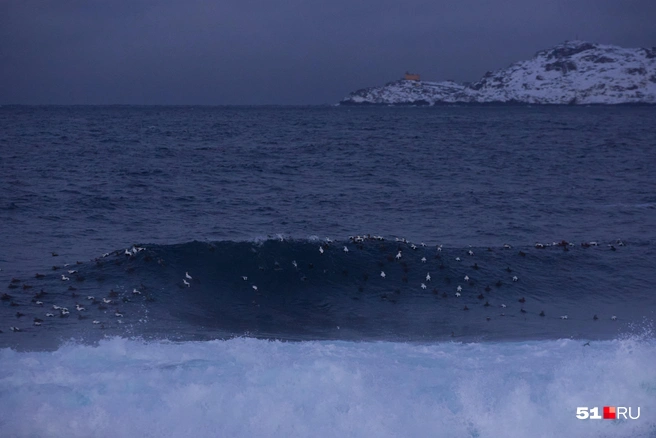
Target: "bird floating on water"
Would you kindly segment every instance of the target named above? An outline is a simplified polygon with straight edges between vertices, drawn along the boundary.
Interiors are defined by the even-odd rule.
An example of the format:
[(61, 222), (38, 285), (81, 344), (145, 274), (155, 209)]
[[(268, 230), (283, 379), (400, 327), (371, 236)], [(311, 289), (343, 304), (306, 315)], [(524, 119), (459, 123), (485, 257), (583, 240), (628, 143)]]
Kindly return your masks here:
[(190, 287), (190, 283), (185, 280), (187, 279), (183, 279), (183, 283), (188, 287)]
[(430, 281), (431, 279), (430, 273), (427, 273), (426, 276), (426, 281)]
[(513, 282), (517, 282), (518, 281), (518, 277), (517, 276), (513, 276), (512, 278)]
[(385, 272), (383, 271), (381, 271), (380, 276), (383, 278), (387, 277), (386, 276)]
[(61, 280), (63, 281), (67, 281), (71, 279), (70, 278), (65, 276), (65, 275), (62, 274), (61, 276)]
[(185, 277), (190, 280), (192, 279), (192, 275), (191, 277), (188, 272), (185, 272)]
[(421, 260), (422, 263), (426, 263), (427, 260), (426, 257), (422, 257)]
[(396, 256), (396, 258), (397, 260), (401, 258), (402, 256), (401, 250), (400, 252), (399, 250)]

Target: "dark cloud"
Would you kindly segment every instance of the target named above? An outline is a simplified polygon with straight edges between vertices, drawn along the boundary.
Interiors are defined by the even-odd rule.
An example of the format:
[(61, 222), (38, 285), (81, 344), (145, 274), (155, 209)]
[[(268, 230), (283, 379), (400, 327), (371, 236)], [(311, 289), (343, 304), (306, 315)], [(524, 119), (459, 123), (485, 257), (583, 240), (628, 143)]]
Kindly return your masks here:
[(381, 84), (397, 78), (406, 70), (419, 71), (427, 80), (476, 80), (486, 71), (500, 68), (563, 41), (576, 38), (631, 47), (656, 46), (656, 3), (652, 0), (442, 0), (364, 0), (330, 0), (272, 2), (268, 0), (188, 0), (184, 1), (114, 0), (52, 1), (6, 0), (0, 4), (0, 103), (70, 103), (89, 104), (112, 103), (153, 104), (306, 104), (333, 103), (354, 89)]

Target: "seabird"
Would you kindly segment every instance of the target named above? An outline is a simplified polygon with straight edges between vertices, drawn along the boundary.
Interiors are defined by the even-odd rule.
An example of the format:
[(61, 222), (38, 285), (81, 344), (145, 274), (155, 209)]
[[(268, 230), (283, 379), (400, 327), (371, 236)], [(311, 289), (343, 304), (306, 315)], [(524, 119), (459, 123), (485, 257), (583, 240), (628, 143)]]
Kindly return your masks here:
[(518, 281), (518, 277), (517, 276), (513, 276), (512, 278), (513, 282), (517, 282)]
[(117, 311), (115, 312), (115, 316), (121, 318), (119, 317), (123, 317), (123, 314), (122, 314)]
[(188, 287), (190, 287), (190, 283), (185, 280), (187, 279), (183, 279), (183, 283)]
[(385, 272), (383, 271), (381, 271), (380, 276), (383, 278), (387, 277), (386, 276)]
[(26, 315), (20, 312), (16, 312), (16, 317), (19, 318), (23, 316), (24, 316)]
[(294, 268), (298, 268), (298, 265), (296, 261), (294, 260), (293, 259), (292, 264), (294, 267)]
[(248, 279), (248, 277), (246, 276), (242, 276), (242, 279), (245, 281), (249, 280)]
[(460, 261), (462, 260), (458, 257), (456, 257), (455, 259), (456, 261)]
[(468, 250), (468, 255), (473, 256), (474, 254), (472, 250)]
[(18, 332), (21, 330), (18, 327), (12, 326), (11, 325), (10, 330), (13, 332)]
[(35, 304), (38, 305), (42, 306), (43, 304), (43, 302), (41, 301), (36, 301)]
[(512, 246), (508, 244), (504, 244), (503, 247), (505, 249), (511, 249), (512, 247)]
[(458, 292), (456, 292), (455, 296), (458, 297), (460, 297), (462, 295)]
[(568, 318), (568, 316), (566, 315), (560, 316), (560, 319), (563, 320), (567, 320)]
[(349, 252), (348, 248), (345, 246), (344, 245), (343, 250), (346, 254), (347, 253)]
[(52, 306), (53, 310), (60, 310), (61, 308), (60, 306), (54, 305)]
[(442, 245), (440, 245), (437, 247), (437, 251), (440, 252), (442, 251)]
[(76, 304), (76, 310), (79, 311), (85, 311), (86, 309), (78, 304)]
[(102, 300), (105, 304), (109, 304), (113, 301), (112, 300), (105, 298), (103, 298)]
[(477, 298), (480, 300), (484, 299), (484, 295), (482, 294), (483, 293), (479, 294)]
[(411, 247), (414, 251), (415, 250), (417, 249), (417, 246), (414, 244), (412, 244)]
[(69, 315), (70, 312), (68, 311), (69, 310), (64, 308), (60, 310), (60, 317), (63, 317)]
[(87, 299), (89, 300), (93, 300), (96, 299), (92, 296), (87, 296)]
[(427, 260), (426, 257), (422, 257), (421, 260), (422, 263), (426, 263)]
[(520, 250), (519, 253), (520, 256), (525, 257), (526, 255), (526, 253)]
[(425, 283), (421, 283), (421, 288), (425, 290), (427, 287)]
[(465, 305), (463, 309), (464, 311), (468, 311), (469, 309), (467, 305)]
[(590, 342), (585, 342), (587, 343), (583, 344), (583, 346), (590, 346)]
[(488, 301), (486, 299), (486, 304), (485, 302), (484, 307), (489, 307), (490, 305)]
[(62, 274), (61, 276), (61, 280), (63, 281), (67, 281), (71, 279), (70, 278), (65, 276), (65, 275)]
[(77, 270), (68, 270), (69, 275), (70, 274), (74, 274), (78, 272)]
[(319, 249), (319, 251), (322, 255), (324, 252), (324, 251), (323, 247), (320, 246)]
[(427, 273), (426, 276), (426, 280), (427, 282), (432, 280), (431, 279), (430, 273)]
[(535, 248), (540, 249), (544, 249), (545, 247), (545, 245), (541, 243), (536, 243), (535, 246)]
[(459, 284), (457, 287), (457, 291), (460, 292), (462, 291), (462, 288)]
[(611, 316), (611, 320), (615, 321), (616, 319), (617, 321), (617, 316), (613, 316), (615, 315)]
[(525, 303), (525, 299), (526, 298), (522, 297), (518, 300), (520, 303)]
[(397, 260), (401, 258), (402, 256), (401, 251), (399, 250), (396, 256), (396, 258)]
[(92, 323), (95, 324), (100, 324), (100, 321), (96, 320), (93, 320)]
[(258, 290), (258, 287), (256, 285), (252, 285), (253, 290), (256, 291)]
[(520, 311), (522, 313), (527, 313), (525, 309), (523, 308), (521, 308)]
[(491, 288), (488, 284), (485, 289), (486, 292), (488, 292), (492, 289)]
[(598, 320), (598, 316), (596, 314), (593, 316), (593, 320)]
[(54, 314), (52, 313), (46, 313), (46, 317), (54, 317)]
[(132, 292), (132, 294), (139, 295), (141, 295), (141, 292), (135, 288), (134, 288)]
[(192, 279), (192, 276), (189, 275), (188, 272), (185, 272), (185, 277), (190, 280)]
[(34, 321), (33, 324), (35, 326), (41, 326), (42, 323), (37, 321)]
[(500, 307), (504, 308), (508, 307), (504, 304), (501, 304)]
[(542, 310), (539, 315), (539, 316), (544, 317), (545, 316), (545, 312)]
[(464, 280), (464, 281), (468, 282), (469, 280), (469, 279), (468, 275), (465, 275)]

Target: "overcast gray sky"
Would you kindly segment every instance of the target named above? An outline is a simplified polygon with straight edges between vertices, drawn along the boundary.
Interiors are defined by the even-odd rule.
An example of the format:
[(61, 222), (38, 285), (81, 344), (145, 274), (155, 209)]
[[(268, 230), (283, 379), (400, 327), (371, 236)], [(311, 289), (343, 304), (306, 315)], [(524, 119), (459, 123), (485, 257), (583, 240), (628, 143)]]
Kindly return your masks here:
[(353, 90), (398, 79), (407, 70), (421, 73), (423, 80), (475, 81), (486, 72), (532, 56), (537, 51), (574, 38), (629, 47), (656, 47), (656, 0), (213, 0), (0, 0), (0, 104), (311, 104), (334, 103)]

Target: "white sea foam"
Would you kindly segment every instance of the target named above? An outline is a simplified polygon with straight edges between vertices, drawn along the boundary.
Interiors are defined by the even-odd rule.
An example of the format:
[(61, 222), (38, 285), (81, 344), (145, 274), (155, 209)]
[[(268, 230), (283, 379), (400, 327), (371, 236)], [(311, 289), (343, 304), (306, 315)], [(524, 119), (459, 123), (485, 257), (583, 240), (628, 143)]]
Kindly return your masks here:
[[(90, 437), (95, 436), (132, 437), (278, 436), (283, 437), (392, 436), (507, 437), (602, 436), (625, 437), (655, 436), (656, 421), (656, 342), (652, 339), (630, 339), (600, 342), (584, 347), (583, 342), (573, 340), (474, 344), (449, 343), (429, 344), (322, 342), (283, 343), (251, 339), (184, 343), (150, 342), (112, 337), (93, 347), (71, 343), (53, 352), (17, 352), (6, 348), (0, 351), (0, 436)], [(576, 420), (576, 407), (607, 405), (641, 407), (641, 417), (636, 421)]]

